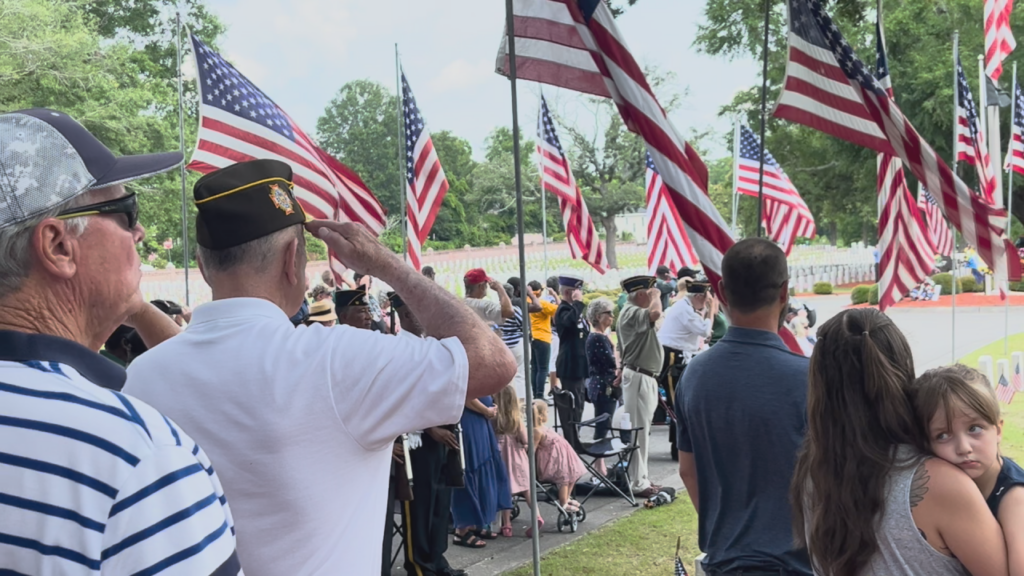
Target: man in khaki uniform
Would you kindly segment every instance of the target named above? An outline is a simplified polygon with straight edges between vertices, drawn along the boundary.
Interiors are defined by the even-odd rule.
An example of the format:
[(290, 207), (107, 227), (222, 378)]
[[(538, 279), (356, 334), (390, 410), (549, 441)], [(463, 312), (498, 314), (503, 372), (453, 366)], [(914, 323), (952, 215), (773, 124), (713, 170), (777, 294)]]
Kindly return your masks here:
[(652, 484), (648, 476), (648, 456), (651, 421), (658, 404), (658, 394), (657, 377), (663, 364), (663, 348), (658, 340), (655, 324), (662, 315), (660, 292), (655, 286), (656, 278), (652, 276), (636, 276), (624, 280), (621, 284), (628, 297), (619, 315), (617, 327), (618, 340), (617, 345), (621, 362), (620, 373), (624, 408), (629, 415), (632, 426), (643, 428), (637, 441), (638, 449), (631, 462), (629, 470), (633, 493), (642, 499), (658, 494), (662, 487)]

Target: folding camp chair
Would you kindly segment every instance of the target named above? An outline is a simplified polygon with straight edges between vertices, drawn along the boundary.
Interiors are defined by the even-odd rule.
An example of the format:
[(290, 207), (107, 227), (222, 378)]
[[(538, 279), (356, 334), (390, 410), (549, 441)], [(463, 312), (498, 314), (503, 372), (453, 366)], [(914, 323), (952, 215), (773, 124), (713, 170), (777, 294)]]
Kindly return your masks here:
[[(582, 422), (575, 422), (573, 418), (576, 399), (572, 393), (562, 390), (555, 390), (554, 397), (556, 412), (561, 418), (563, 436), (574, 450), (590, 473), (599, 482), (593, 484), (586, 496), (579, 500), (582, 505), (591, 497), (599, 486), (603, 485), (615, 492), (633, 506), (638, 505), (630, 490), (629, 465), (638, 447), (637, 443), (642, 427), (627, 429), (610, 428), (612, 434), (604, 439), (592, 442), (583, 442), (580, 437), (580, 431), (583, 427), (594, 429), (597, 423), (609, 420), (611, 416), (607, 414)], [(598, 472), (594, 464), (597, 460), (603, 458), (616, 458), (617, 462), (613, 469), (620, 467), (624, 471), (625, 485), (623, 489), (605, 475)], [(621, 433), (630, 432), (630, 441), (625, 445), (614, 433)]]

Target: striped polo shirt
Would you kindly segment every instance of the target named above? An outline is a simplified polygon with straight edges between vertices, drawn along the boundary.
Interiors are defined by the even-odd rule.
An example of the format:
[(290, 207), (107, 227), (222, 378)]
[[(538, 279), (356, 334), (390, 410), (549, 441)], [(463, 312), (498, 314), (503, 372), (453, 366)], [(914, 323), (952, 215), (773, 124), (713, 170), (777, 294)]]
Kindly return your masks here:
[(510, 348), (515, 347), (523, 338), (523, 319), (521, 307), (517, 304), (513, 304), (514, 317), (506, 319), (501, 326), (501, 337), (504, 343)]
[(145, 403), (110, 389), (124, 385), (125, 370), (75, 342), (52, 336), (0, 331), (0, 574), (125, 575), (237, 576), (242, 573), (235, 551), (234, 525), (221, 485), (205, 453), (182, 429)]

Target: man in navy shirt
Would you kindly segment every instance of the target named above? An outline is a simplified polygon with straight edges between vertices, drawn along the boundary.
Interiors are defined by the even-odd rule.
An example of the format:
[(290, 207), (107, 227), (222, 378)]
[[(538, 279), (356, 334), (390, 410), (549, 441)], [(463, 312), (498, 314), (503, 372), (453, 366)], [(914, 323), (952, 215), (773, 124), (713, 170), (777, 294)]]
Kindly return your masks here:
[(681, 379), (675, 399), (680, 474), (699, 517), (699, 548), (707, 554), (703, 567), (708, 576), (759, 574), (811, 576), (806, 549), (794, 549), (788, 493), (797, 453), (805, 434), (808, 360), (789, 351), (777, 333), (788, 307), (789, 282), (785, 253), (766, 239), (748, 239), (735, 244), (722, 261), (723, 278), (718, 291), (727, 307), (731, 324), (725, 336), (714, 347), (692, 359)]

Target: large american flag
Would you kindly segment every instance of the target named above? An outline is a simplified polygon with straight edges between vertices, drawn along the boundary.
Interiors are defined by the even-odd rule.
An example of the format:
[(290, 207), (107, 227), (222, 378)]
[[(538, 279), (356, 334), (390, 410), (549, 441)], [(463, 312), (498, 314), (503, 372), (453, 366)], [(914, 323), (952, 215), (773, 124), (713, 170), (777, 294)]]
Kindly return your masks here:
[[(878, 249), (880, 254), (879, 267), (879, 308), (883, 311), (897, 302), (930, 275), (935, 266), (935, 249), (926, 232), (912, 196), (906, 184), (901, 160), (895, 156), (887, 153), (880, 153), (877, 158), (878, 168), (877, 190), (878, 194), (879, 230)], [(876, 24), (877, 80), (892, 99), (893, 95), (881, 22), (880, 12)]]
[(645, 176), (647, 208), (647, 232), (648, 266), (649, 271), (653, 276), (659, 266), (667, 266), (671, 271), (676, 271), (683, 267), (696, 267), (699, 261), (684, 228), (676, 206), (671, 200), (668, 192), (649, 152), (646, 156), (646, 172)]
[(919, 183), (917, 206), (925, 222), (928, 235), (936, 253), (951, 258), (955, 247), (953, 232), (949, 227), (935, 200), (927, 190)]
[(985, 72), (995, 82), (1000, 78), (1002, 71), (1002, 63), (1009, 54), (1015, 49), (1016, 45), (1010, 26), (1010, 19), (1013, 9), (1013, 0), (985, 0), (984, 10), (985, 26)]
[(557, 198), (562, 216), (568, 244), (573, 258), (585, 261), (602, 274), (608, 269), (603, 247), (588, 209), (573, 175), (568, 159), (561, 145), (545, 99), (542, 95), (540, 114), (538, 120), (538, 136), (537, 151), (540, 162), (541, 183), (544, 190), (551, 193)]
[(422, 267), (421, 248), (426, 240), (449, 187), (442, 167), (435, 150), (429, 133), (425, 128), (423, 120), (403, 70), (401, 74), (402, 86), (402, 104), (406, 143), (406, 170), (407, 242), (409, 262), (418, 271)]
[(789, 18), (789, 49), (786, 78), (781, 96), (774, 112), (775, 116), (805, 125), (876, 151), (899, 156), (914, 175), (932, 193), (944, 215), (963, 235), (966, 242), (976, 247), (983, 260), (994, 270), (998, 286), (1008, 277), (1014, 280), (1020, 279), (1020, 261), (1015, 257), (1008, 259), (1007, 254), (1017, 254), (1005, 236), (1006, 211), (992, 206), (964, 184), (916, 131), (871, 72), (858, 58), (818, 0), (788, 0)]
[(996, 182), (990, 157), (985, 144), (985, 139), (980, 129), (980, 124), (977, 110), (958, 55), (956, 63), (958, 81), (957, 108), (957, 135), (956, 156), (958, 161), (968, 161), (975, 167), (980, 188), (985, 198), (990, 204), (994, 203), (996, 188)]
[[(617, 105), (625, 125), (643, 138), (682, 219), (685, 230), (710, 280), (716, 285), (720, 278), (722, 256), (734, 242), (728, 227), (707, 194), (708, 170), (694, 148), (687, 143), (669, 121), (617, 27), (609, 8), (601, 0), (516, 0), (513, 5), (517, 52), (523, 50), (523, 61), (517, 56), (517, 71), (519, 77), (612, 98)], [(507, 38), (503, 38), (497, 64), (497, 73), (508, 74), (506, 52)], [(595, 71), (599, 74), (605, 88), (600, 88)]]
[(1024, 174), (1024, 95), (1019, 84), (1015, 84), (1014, 89), (1015, 106), (1010, 140), (1006, 163), (1008, 168), (1019, 174)]
[[(768, 236), (782, 247), (788, 257), (797, 237), (813, 239), (816, 233), (814, 218), (810, 210), (788, 177), (773, 156), (765, 149), (763, 192), (764, 204), (763, 216)], [(740, 137), (739, 156), (735, 160), (735, 170), (737, 170), (737, 192), (746, 195), (758, 197), (760, 170), (760, 143), (756, 135), (746, 126), (740, 126)]]
[[(386, 219), (384, 209), (358, 175), (318, 147), (286, 113), (221, 56), (207, 46), (193, 34), (191, 38), (198, 76), (200, 122), (197, 146), (187, 167), (201, 173), (207, 173), (234, 163), (256, 159), (276, 159), (287, 163), (293, 168), (294, 194), (306, 212), (314, 218), (362, 224), (375, 234), (383, 230)], [(336, 275), (340, 275), (346, 267), (331, 253), (330, 266)]]

